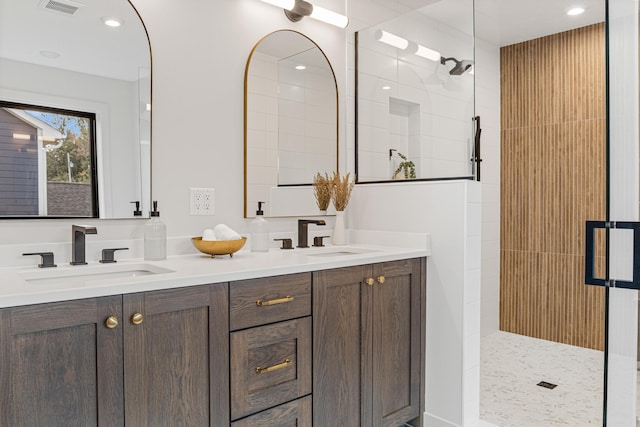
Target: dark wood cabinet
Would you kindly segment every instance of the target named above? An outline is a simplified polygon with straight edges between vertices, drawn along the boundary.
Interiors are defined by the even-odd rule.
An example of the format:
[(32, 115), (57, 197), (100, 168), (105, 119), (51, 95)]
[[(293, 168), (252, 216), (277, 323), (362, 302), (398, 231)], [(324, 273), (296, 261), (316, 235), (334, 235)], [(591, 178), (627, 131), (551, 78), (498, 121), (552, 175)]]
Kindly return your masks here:
[(178, 425), (201, 426), (229, 426), (228, 327), (228, 301), (226, 283), (127, 295), (0, 309), (0, 425), (34, 427), (105, 426), (159, 426)]
[(422, 258), (371, 265), (342, 268), (314, 273), (313, 300), (313, 372), (313, 425), (396, 426), (406, 422), (419, 421), (423, 411), (423, 366), (425, 283), (424, 276), (425, 262)]
[(165, 426), (172, 425), (229, 427), (228, 324), (228, 301), (226, 284), (217, 284), (124, 295), (124, 351), (125, 419), (128, 426)]
[(0, 425), (13, 427), (119, 426), (124, 425), (123, 408), (123, 384), (122, 341), (121, 328), (107, 328), (104, 323), (109, 316), (121, 319), (122, 300), (120, 296), (100, 298), (0, 309)]
[(424, 341), (426, 260), (422, 258), (314, 272), (105, 297), (0, 309), (0, 426), (15, 427), (122, 426), (307, 427), (314, 426), (395, 427), (407, 422), (419, 425), (424, 407)]

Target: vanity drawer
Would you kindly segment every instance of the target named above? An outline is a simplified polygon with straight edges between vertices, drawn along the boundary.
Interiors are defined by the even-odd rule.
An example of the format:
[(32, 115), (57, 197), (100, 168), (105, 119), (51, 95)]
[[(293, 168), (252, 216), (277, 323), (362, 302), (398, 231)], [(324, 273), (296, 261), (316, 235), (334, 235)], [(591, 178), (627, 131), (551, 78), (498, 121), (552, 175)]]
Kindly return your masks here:
[(230, 288), (230, 330), (236, 330), (311, 315), (311, 273), (305, 273), (296, 274), (232, 282)]
[(230, 337), (231, 419), (235, 420), (298, 398), (311, 393), (311, 316), (244, 330), (232, 333)]
[(308, 427), (312, 427), (312, 404), (311, 395), (306, 397), (293, 401), (259, 413), (241, 420), (231, 423), (231, 427), (272, 427), (287, 426)]

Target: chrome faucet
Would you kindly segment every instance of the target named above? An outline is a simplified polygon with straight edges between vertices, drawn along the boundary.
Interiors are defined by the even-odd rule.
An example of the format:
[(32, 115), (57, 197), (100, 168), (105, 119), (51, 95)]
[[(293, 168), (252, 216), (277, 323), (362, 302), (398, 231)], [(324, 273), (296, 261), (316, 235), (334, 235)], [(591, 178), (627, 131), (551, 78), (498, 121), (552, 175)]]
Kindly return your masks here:
[(326, 225), (325, 220), (313, 220), (300, 219), (298, 222), (298, 248), (308, 248), (308, 224)]
[(97, 234), (97, 230), (96, 227), (92, 226), (72, 225), (72, 261), (69, 263), (72, 265), (86, 265), (85, 256), (86, 252), (85, 247), (85, 236), (88, 234)]

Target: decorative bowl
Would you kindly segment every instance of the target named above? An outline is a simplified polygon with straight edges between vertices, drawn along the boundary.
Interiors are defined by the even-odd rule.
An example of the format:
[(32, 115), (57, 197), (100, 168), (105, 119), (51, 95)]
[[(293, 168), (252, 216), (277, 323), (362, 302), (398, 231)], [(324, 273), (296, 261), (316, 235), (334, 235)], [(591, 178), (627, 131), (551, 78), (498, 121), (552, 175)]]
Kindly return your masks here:
[(203, 241), (201, 236), (191, 238), (194, 245), (200, 252), (211, 255), (213, 258), (217, 255), (229, 255), (233, 258), (233, 254), (239, 250), (245, 245), (247, 238), (245, 237), (235, 240), (221, 240)]

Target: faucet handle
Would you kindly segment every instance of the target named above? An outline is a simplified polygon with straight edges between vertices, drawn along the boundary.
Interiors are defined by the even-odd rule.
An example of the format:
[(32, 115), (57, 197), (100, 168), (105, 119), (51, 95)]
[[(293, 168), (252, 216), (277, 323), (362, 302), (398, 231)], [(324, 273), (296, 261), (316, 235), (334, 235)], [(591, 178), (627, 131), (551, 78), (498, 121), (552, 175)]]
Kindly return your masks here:
[(324, 244), (323, 239), (326, 238), (331, 237), (329, 236), (315, 236), (313, 246), (316, 247), (324, 247)]
[(111, 248), (107, 249), (103, 249), (102, 252), (102, 259), (99, 260), (100, 263), (114, 263), (116, 262), (114, 252), (120, 250), (127, 250), (130, 248)]
[(281, 241), (282, 243), (282, 245), (280, 249), (286, 250), (289, 249), (294, 249), (292, 245), (292, 239), (290, 238), (281, 238), (279, 239), (274, 239), (274, 241)]
[(21, 255), (26, 256), (37, 255), (41, 256), (42, 263), (37, 265), (40, 268), (44, 268), (57, 267), (57, 266), (54, 262), (54, 253), (52, 252), (35, 252), (33, 253), (24, 253)]

